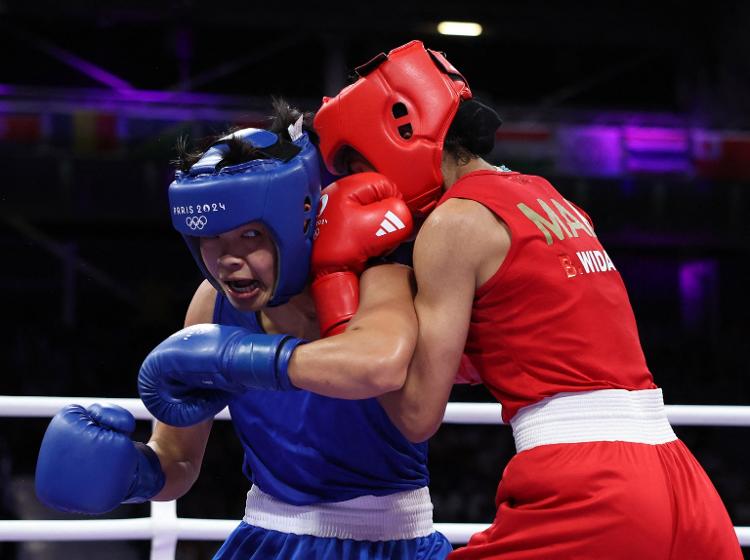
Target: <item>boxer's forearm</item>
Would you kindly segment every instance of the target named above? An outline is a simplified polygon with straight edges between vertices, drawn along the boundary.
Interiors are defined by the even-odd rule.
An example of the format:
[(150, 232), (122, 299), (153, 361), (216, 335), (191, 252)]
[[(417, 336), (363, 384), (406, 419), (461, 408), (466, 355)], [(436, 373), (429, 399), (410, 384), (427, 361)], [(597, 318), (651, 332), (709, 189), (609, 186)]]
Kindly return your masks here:
[(332, 397), (354, 399), (374, 397), (398, 389), (403, 385), (416, 340), (417, 324), (412, 301), (413, 291), (411, 270), (407, 267), (396, 265), (383, 265), (369, 269), (362, 275), (360, 287), (360, 307), (344, 333), (297, 347), (290, 362), (289, 375), (291, 382), (297, 387)]
[(151, 499), (158, 501), (167, 501), (180, 498), (188, 492), (197, 479), (199, 475), (205, 450), (212, 424), (212, 419), (186, 428), (178, 428), (157, 422), (152, 436), (148, 444), (156, 453), (159, 458), (166, 481), (162, 490)]

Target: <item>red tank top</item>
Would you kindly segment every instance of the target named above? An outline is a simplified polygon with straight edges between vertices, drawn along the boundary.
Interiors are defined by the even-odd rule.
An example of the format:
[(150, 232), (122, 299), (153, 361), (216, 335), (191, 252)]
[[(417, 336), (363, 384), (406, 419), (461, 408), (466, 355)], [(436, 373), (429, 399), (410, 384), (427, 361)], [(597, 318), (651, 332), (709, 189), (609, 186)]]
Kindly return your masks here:
[(495, 274), (476, 291), (465, 352), (480, 374), (485, 385), (503, 406), (503, 418), (507, 423), (520, 408), (562, 392), (576, 392), (600, 389), (623, 389), (632, 390), (656, 388), (641, 349), (634, 315), (621, 277), (597, 238), (587, 215), (565, 199), (544, 178), (509, 172), (480, 171), (468, 174), (455, 183), (442, 197), (440, 204), (451, 198), (471, 199), (484, 205), (506, 223), (511, 233), (511, 246), (503, 263)]

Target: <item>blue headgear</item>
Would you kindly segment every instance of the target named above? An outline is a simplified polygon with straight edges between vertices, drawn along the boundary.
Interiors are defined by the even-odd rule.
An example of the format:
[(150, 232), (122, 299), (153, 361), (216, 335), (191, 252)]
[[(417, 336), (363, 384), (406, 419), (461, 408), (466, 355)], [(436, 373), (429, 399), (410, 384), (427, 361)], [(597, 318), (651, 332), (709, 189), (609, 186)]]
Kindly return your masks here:
[[(286, 141), (273, 132), (247, 127), (221, 139), (209, 148), (187, 173), (178, 171), (168, 191), (173, 225), (183, 236), (200, 269), (208, 280), (221, 292), (221, 287), (208, 271), (200, 253), (199, 238), (218, 235), (252, 221), (262, 222), (273, 235), (277, 249), (277, 279), (270, 305), (280, 305), (302, 291), (307, 281), (315, 220), (320, 196), (321, 182), (318, 153), (305, 132), (293, 142)], [(217, 164), (229, 153), (229, 137), (237, 138), (250, 144), (263, 155), (263, 159), (257, 159), (216, 169)]]

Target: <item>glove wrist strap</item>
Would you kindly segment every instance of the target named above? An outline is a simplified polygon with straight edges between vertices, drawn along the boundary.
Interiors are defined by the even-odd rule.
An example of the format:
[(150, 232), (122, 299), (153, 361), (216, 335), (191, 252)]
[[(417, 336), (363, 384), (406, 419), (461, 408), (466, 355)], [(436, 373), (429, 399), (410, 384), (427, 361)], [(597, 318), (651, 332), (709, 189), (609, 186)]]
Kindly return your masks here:
[(140, 442), (134, 442), (134, 446), (138, 452), (138, 461), (131, 485), (125, 498), (122, 503), (141, 503), (149, 500), (161, 491), (165, 484), (165, 476), (158, 457), (154, 450), (145, 444)]
[(288, 335), (280, 334), (260, 334), (252, 333), (246, 335), (237, 345), (230, 361), (229, 376), (232, 382), (245, 389), (258, 389), (283, 391), (298, 390), (290, 381), (288, 373), (288, 366), (293, 352), (296, 346), (306, 341)]
[(336, 272), (315, 279), (311, 287), (312, 296), (315, 303), (320, 328), (321, 338), (338, 334), (344, 331), (348, 322), (358, 309), (359, 303), (359, 277), (351, 272)]
[(289, 363), (294, 351), (298, 345), (306, 343), (306, 341), (302, 339), (292, 337), (288, 337), (280, 344), (276, 362), (276, 374), (278, 382), (278, 390), (298, 390), (298, 388), (292, 384), (288, 374)]

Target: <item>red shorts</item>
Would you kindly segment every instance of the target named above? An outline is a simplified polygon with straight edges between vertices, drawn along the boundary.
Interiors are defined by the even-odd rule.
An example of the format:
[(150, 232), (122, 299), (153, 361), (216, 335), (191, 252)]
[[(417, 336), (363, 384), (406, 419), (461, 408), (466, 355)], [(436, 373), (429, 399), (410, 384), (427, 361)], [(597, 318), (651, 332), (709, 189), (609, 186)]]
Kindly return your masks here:
[(496, 497), (497, 513), (493, 524), (486, 530), (473, 536), (467, 546), (454, 551), (448, 558), (455, 560), (500, 558), (506, 560), (546, 559), (575, 560), (581, 559), (610, 560), (742, 560), (743, 556), (733, 527), (723, 503), (705, 472), (682, 442), (676, 440), (656, 445), (608, 441), (544, 445), (523, 451), (512, 458), (505, 469)]

